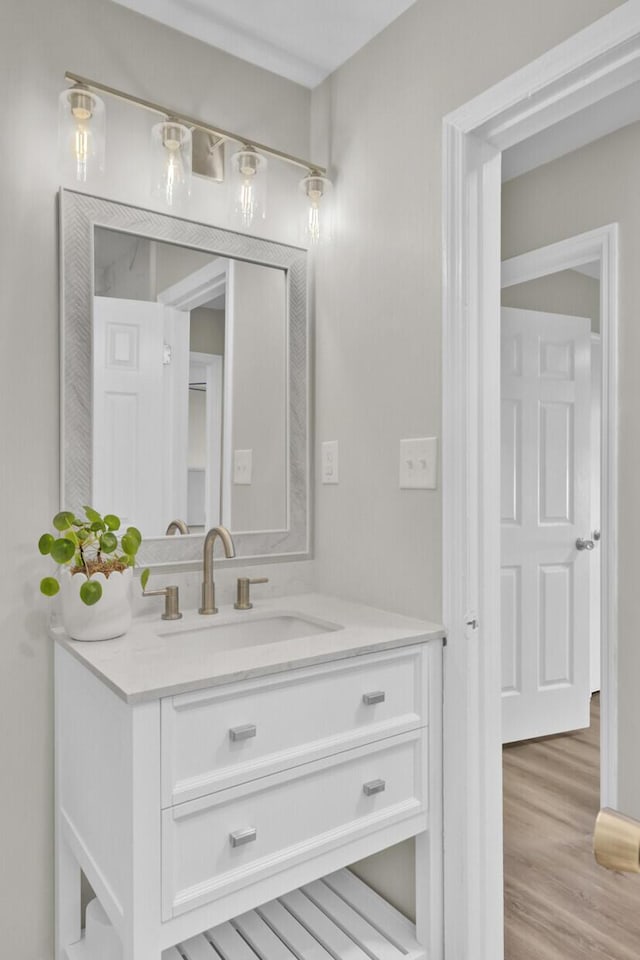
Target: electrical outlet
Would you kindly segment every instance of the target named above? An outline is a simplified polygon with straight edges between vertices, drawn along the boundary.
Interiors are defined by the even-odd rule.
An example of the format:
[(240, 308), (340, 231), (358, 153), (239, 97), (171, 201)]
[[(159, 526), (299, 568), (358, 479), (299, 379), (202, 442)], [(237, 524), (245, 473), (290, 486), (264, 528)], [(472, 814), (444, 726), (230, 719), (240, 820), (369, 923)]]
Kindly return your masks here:
[(437, 489), (437, 438), (420, 438), (418, 439), (404, 439), (400, 441), (399, 485), (401, 489)]
[(324, 441), (321, 446), (321, 479), (323, 484), (336, 484), (339, 482), (338, 461), (338, 441)]
[(239, 485), (250, 485), (252, 482), (252, 450), (238, 450), (234, 450), (233, 483)]

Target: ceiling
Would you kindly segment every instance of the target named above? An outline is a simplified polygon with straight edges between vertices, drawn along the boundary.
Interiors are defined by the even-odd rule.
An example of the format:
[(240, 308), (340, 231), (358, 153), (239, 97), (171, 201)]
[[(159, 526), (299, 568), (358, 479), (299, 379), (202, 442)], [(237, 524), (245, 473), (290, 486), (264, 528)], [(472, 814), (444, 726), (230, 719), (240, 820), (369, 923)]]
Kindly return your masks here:
[(416, 0), (114, 0), (120, 4), (234, 55), (305, 86), (313, 88), (413, 4)]

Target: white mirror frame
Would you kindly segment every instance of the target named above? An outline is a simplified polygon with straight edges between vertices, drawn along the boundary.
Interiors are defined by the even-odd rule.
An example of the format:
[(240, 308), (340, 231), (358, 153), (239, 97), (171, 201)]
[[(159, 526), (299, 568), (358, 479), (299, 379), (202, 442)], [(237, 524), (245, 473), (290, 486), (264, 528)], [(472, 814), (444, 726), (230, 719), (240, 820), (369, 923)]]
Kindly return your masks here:
[[(238, 561), (301, 559), (310, 556), (309, 423), (309, 323), (307, 297), (307, 254), (305, 250), (61, 188), (59, 197), (61, 298), (61, 508), (79, 510), (82, 505), (91, 503), (92, 479), (92, 375), (94, 268), (94, 235), (96, 226), (196, 249), (218, 255), (280, 268), (286, 271), (288, 340), (287, 428), (288, 435), (287, 522), (283, 529), (233, 534)], [(202, 563), (203, 535), (199, 535), (145, 538), (140, 554), (140, 562), (148, 566)]]

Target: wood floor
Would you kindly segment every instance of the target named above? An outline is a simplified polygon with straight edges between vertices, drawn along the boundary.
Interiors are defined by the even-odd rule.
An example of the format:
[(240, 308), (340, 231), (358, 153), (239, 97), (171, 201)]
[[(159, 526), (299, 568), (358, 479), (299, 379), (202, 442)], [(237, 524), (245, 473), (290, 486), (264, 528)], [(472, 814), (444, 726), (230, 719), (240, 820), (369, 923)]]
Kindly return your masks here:
[(596, 696), (592, 702), (592, 725), (588, 731), (509, 746), (503, 750), (505, 855), (505, 960), (640, 960), (640, 875), (627, 876), (606, 871), (596, 865), (591, 850), (594, 821), (599, 808), (599, 704)]

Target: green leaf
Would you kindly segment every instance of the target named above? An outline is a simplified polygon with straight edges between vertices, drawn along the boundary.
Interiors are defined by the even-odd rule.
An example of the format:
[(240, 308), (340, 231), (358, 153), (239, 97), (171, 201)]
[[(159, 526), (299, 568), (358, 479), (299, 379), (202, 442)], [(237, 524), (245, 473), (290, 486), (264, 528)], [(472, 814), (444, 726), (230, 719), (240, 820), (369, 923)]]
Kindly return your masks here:
[(94, 532), (101, 532), (105, 531), (106, 527), (102, 520), (98, 520), (91, 523), (89, 529)]
[(117, 548), (118, 542), (116, 535), (111, 532), (105, 532), (100, 538), (100, 547), (101, 551), (108, 554), (113, 552)]
[(59, 564), (64, 564), (69, 562), (75, 554), (75, 545), (69, 538), (59, 538), (52, 543), (51, 550), (51, 555), (54, 561)]
[(41, 536), (39, 540), (38, 545), (39, 550), (42, 555), (47, 555), (51, 553), (51, 549), (55, 539), (50, 533), (46, 533)]
[(126, 533), (121, 540), (121, 548), (129, 557), (134, 558), (140, 545), (140, 541), (135, 538), (131, 533)]
[(142, 590), (145, 590), (150, 576), (150, 572), (149, 568), (145, 568), (141, 573), (141, 578), (140, 576)]
[(102, 518), (100, 514), (94, 509), (89, 506), (83, 506), (83, 509), (87, 518), (93, 522), (102, 522)]
[(69, 528), (73, 523), (75, 519), (74, 514), (68, 511), (61, 511), (54, 516), (53, 521), (53, 525), (58, 531), (63, 531)]
[(87, 580), (82, 585), (80, 589), (80, 598), (85, 604), (89, 606), (93, 605), (99, 601), (102, 595), (102, 587), (99, 582), (92, 580)]
[(132, 526), (128, 526), (126, 533), (133, 537), (137, 540), (138, 546), (142, 543), (142, 536), (139, 530)]
[(40, 587), (41, 592), (46, 596), (51, 597), (58, 593), (60, 589), (58, 581), (53, 577), (46, 577), (41, 580)]
[(104, 521), (109, 530), (114, 531), (119, 529), (121, 524), (120, 518), (112, 514), (108, 514), (104, 516)]
[(77, 531), (77, 536), (79, 543), (83, 543), (91, 536), (90, 531), (84, 528)]

